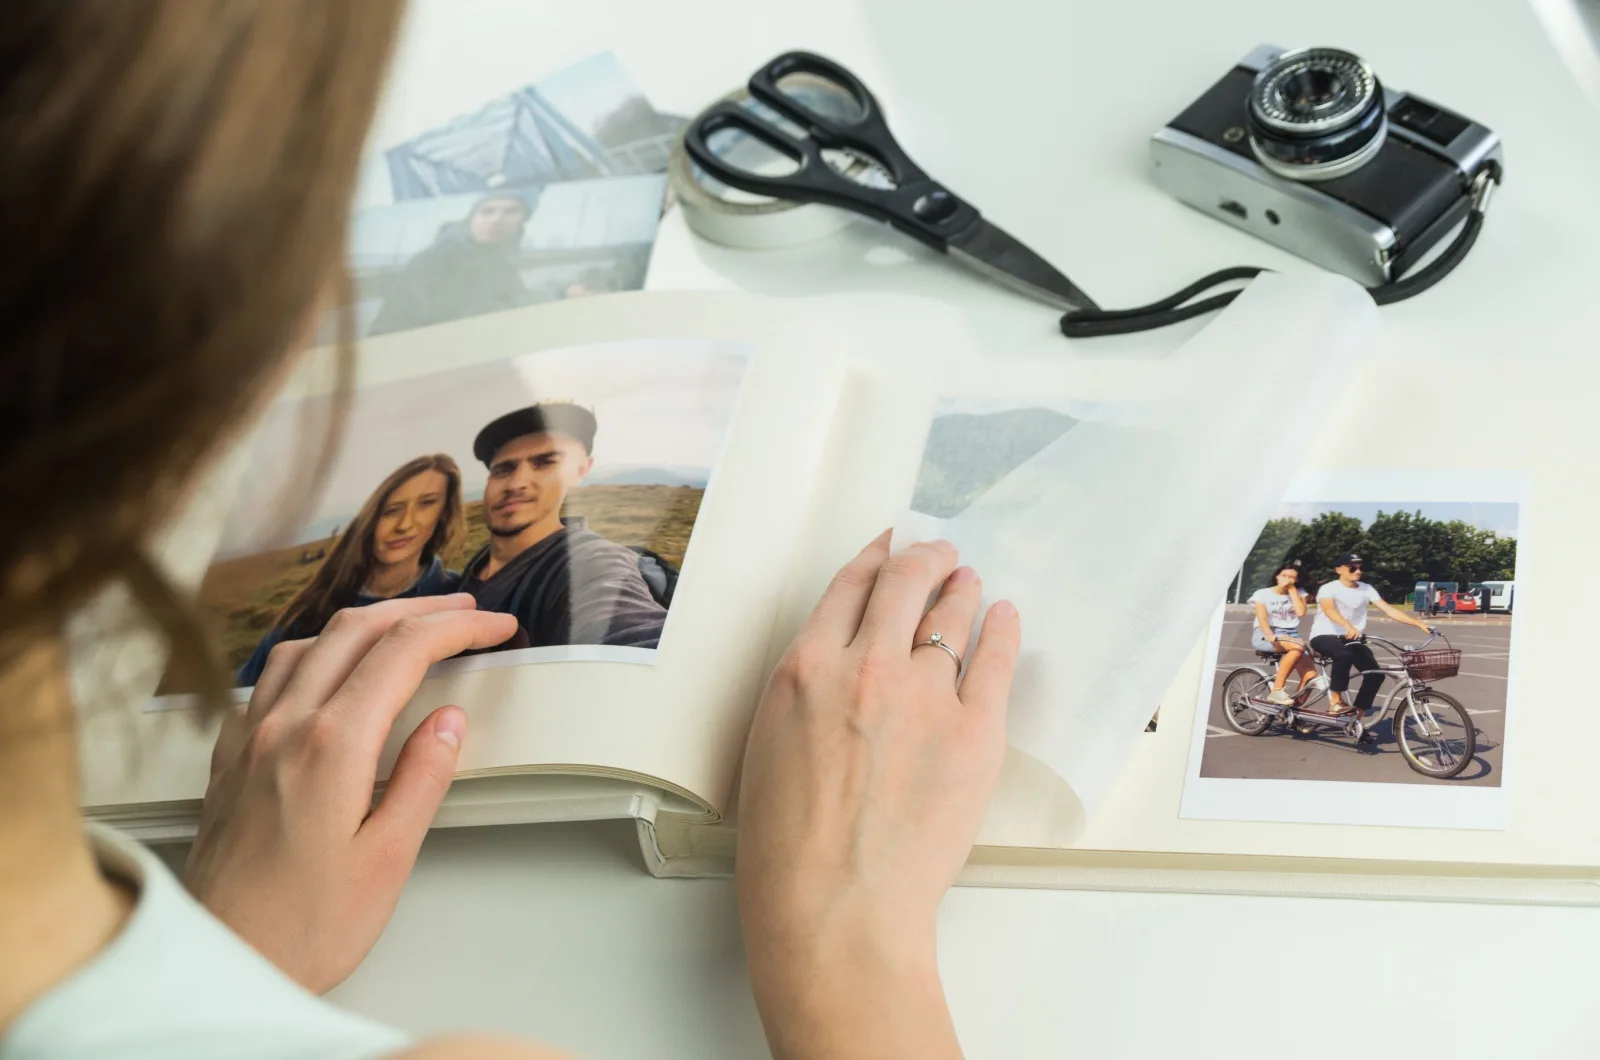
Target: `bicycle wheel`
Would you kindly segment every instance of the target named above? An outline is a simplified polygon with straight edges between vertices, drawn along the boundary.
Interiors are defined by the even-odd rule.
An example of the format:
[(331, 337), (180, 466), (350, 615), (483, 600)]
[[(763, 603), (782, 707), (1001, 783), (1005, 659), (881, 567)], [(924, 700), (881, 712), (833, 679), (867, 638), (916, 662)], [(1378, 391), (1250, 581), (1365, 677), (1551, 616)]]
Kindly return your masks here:
[(1270, 681), (1257, 670), (1246, 667), (1231, 672), (1222, 684), (1222, 701), (1224, 717), (1230, 728), (1243, 735), (1254, 736), (1262, 734), (1269, 727), (1274, 716), (1271, 712), (1251, 705), (1249, 700), (1264, 700), (1271, 689)]
[(1394, 729), (1400, 751), (1412, 769), (1427, 776), (1442, 779), (1457, 776), (1473, 760), (1476, 744), (1476, 730), (1471, 718), (1463, 706), (1450, 696), (1436, 690), (1430, 689), (1414, 693), (1396, 709)]

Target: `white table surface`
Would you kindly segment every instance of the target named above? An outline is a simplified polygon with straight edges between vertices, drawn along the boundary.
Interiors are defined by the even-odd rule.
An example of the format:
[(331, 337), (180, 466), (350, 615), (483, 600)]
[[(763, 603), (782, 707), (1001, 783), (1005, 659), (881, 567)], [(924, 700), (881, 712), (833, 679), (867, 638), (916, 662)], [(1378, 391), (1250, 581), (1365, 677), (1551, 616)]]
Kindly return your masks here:
[[(1444, 0), (1099, 4), (1075, 0), (815, 0), (783, 4), (744, 0), (438, 0), (415, 9), (375, 144), (391, 143), (595, 50), (614, 50), (658, 107), (688, 114), (737, 84), (760, 62), (793, 46), (824, 52), (854, 68), (880, 97), (902, 142), (927, 169), (1070, 273), (1106, 306), (1161, 297), (1213, 268), (1244, 263), (1297, 268), (1293, 259), (1166, 199), (1146, 178), (1146, 138), (1258, 42), (1341, 45), (1366, 55), (1382, 77), (1491, 125), (1506, 140), (1507, 176), (1476, 250), (1456, 275), (1418, 301), (1386, 309), (1377, 355), (1506, 359), (1590, 356), (1600, 325), (1599, 113), (1589, 111), (1530, 12), (1515, 0), (1467, 5)], [(945, 903), (940, 952), (957, 1024), (970, 1056), (1122, 1057), (1581, 1056), (1600, 1046), (1593, 1001), (1600, 978), (1600, 911), (1132, 894), (961, 890)], [(744, 974), (730, 885), (724, 881), (655, 881), (644, 875), (630, 828), (621, 824), (460, 830), (432, 835), (388, 933), (336, 1000), (418, 1032), (482, 1027), (528, 1033), (594, 1057), (751, 1057), (765, 1054)], [(942, 344), (983, 356), (1116, 354), (1127, 345), (1067, 347), (1051, 314), (864, 225), (804, 249), (760, 255), (737, 254), (695, 242), (675, 215), (666, 222), (652, 267), (650, 287), (738, 287), (808, 300), (855, 326), (865, 343)]]

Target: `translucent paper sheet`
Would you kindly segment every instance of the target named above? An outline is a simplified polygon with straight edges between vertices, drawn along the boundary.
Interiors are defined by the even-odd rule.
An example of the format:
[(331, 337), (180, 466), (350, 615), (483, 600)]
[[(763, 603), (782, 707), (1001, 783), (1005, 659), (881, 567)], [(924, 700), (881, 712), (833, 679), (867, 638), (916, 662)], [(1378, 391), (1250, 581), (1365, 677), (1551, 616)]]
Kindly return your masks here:
[(1087, 816), (1120, 769), (1299, 463), (1301, 452), (1325, 421), (1377, 320), (1375, 305), (1359, 286), (1329, 274), (1262, 274), (1224, 313), (1177, 351), (1166, 366), (1178, 380), (1135, 418), (1082, 422), (1014, 470), (959, 514), (944, 521), (909, 511), (895, 524), (895, 550), (919, 540), (947, 537), (984, 579), (987, 597), (1012, 599), (1023, 615), (1024, 643), (1009, 710), (1009, 743), (1049, 766), (1065, 781)]

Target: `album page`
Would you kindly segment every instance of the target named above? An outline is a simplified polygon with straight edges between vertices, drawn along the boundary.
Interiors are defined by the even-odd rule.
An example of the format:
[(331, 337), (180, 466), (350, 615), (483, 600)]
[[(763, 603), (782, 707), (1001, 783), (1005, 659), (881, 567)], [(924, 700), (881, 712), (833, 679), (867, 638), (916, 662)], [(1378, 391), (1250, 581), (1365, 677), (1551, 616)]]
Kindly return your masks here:
[[(993, 865), (1020, 849), (1319, 859), (1464, 866), (1600, 867), (1600, 837), (1590, 824), (1600, 804), (1580, 760), (1587, 712), (1579, 661), (1586, 656), (1578, 574), (1600, 507), (1572, 471), (1594, 465), (1600, 443), (1579, 429), (1600, 375), (1573, 363), (1527, 362), (1514, 377), (1475, 363), (1348, 361), (1332, 379), (1285, 367), (1273, 401), (1221, 401), (1213, 382), (1189, 378), (1181, 351), (1166, 361), (1093, 359), (987, 364), (885, 361), (851, 379), (827, 458), (829, 493), (817, 501), (769, 659), (776, 659), (835, 569), (887, 524), (916, 537), (961, 532), (960, 513), (983, 509), (1013, 473), (1065, 441), (1149, 423), (1149, 413), (1193, 393), (1205, 396), (1215, 428), (1243, 439), (1222, 464), (1183, 468), (1201, 486), (1245, 479), (1264, 484), (1236, 514), (1217, 510), (1200, 490), (1193, 511), (1174, 513), (1141, 548), (1077, 552), (1069, 543), (1090, 537), (1067, 520), (1106, 518), (1107, 507), (1064, 514), (1059, 533), (1025, 533), (998, 523), (989, 555), (976, 561), (988, 598), (1021, 598), (1024, 644), (1005, 771), (979, 840)], [(1037, 737), (1083, 688), (1147, 688), (1143, 666), (1160, 675), (1134, 714), (1090, 713), (1067, 733), (1085, 747), (1125, 746), (1103, 765), (1105, 784), (1086, 806), (1070, 762)], [(1262, 655), (1256, 606), (1281, 578), (1300, 583), (1304, 614), (1289, 614), (1281, 635), (1308, 648), (1286, 673), (1286, 692), (1300, 716), (1264, 724), (1237, 687), (1266, 675), (1254, 702), (1264, 703), (1284, 657)], [(1349, 661), (1340, 706), (1360, 709), (1361, 730), (1331, 712), (1338, 678), (1321, 623), (1322, 599), (1349, 610), (1383, 675), (1363, 705), (1364, 661)], [(1184, 570), (1175, 557), (1206, 555), (1223, 538), (1225, 560), (1197, 613), (1174, 598)], [(1079, 639), (1038, 638), (1066, 622), (1110, 623), (1127, 611), (1144, 617), (1093, 652)], [(1053, 667), (1086, 671), (1074, 682), (1037, 680)], [(1430, 669), (1408, 670), (1406, 650), (1429, 652)], [(1032, 573), (1026, 585), (1004, 569), (1021, 556)], [(1017, 727), (1019, 709), (1040, 711), (1027, 732)], [(1243, 706), (1243, 726), (1229, 724), (1229, 702)], [(1251, 370), (1270, 374), (1282, 358), (1266, 357)], [(1048, 475), (1030, 484), (1037, 495), (1052, 490)], [(1029, 676), (1027, 653), (1046, 656)]]
[[(1304, 463), (1267, 519), (1260, 521), (1232, 579), (1217, 588), (1215, 611), (1133, 752), (1080, 832), (1064, 832), (1046, 812), (1053, 789), (1047, 777), (1009, 769), (981, 841), (996, 846), (1570, 869), (1600, 868), (1600, 836), (1591, 825), (1600, 803), (1581, 758), (1589, 704), (1576, 663), (1587, 655), (1576, 573), (1600, 514), (1594, 491), (1572, 476), (1600, 456), (1595, 438), (1578, 429), (1600, 375), (1574, 363), (1528, 362), (1511, 378), (1491, 364), (1368, 363), (1340, 391), (1331, 423), (1310, 437), (1297, 429), (1297, 408), (1259, 410), (1263, 442), (1296, 447)], [(1279, 604), (1281, 638), (1313, 648), (1338, 649), (1343, 630), (1322, 617), (1322, 597), (1360, 630), (1383, 676), (1358, 735), (1346, 723), (1295, 725), (1257, 710), (1283, 662), (1265, 640), (1278, 587), (1302, 579), (1311, 600), (1303, 616)], [(1290, 664), (1282, 687), (1305, 721), (1327, 712), (1335, 668)], [(1418, 678), (1395, 651), (1408, 648), (1461, 653)], [(1344, 705), (1359, 708), (1367, 662), (1357, 659), (1345, 674)], [(1404, 707), (1408, 696), (1430, 702), (1431, 734)]]
[[(1270, 512), (1298, 462), (1291, 450), (1262, 451), (1250, 433), (1234, 429), (1220, 410), (1293, 401), (1305, 383), (1342, 377), (1355, 362), (1376, 310), (1361, 289), (1339, 277), (1272, 275), (1247, 289), (1227, 311), (1156, 358), (1076, 358), (886, 365), (858, 399), (865, 407), (842, 417), (836, 462), (856, 476), (853, 495), (819, 500), (805, 590), (794, 593), (791, 622), (799, 618), (829, 569), (860, 546), (852, 539), (892, 523), (896, 550), (915, 540), (947, 538), (982, 576), (987, 600), (1010, 599), (1022, 614), (1023, 641), (1008, 710), (1009, 777), (1037, 777), (1029, 809), (1060, 843), (1071, 841), (1132, 751), (1199, 629), (1215, 608), (1215, 588), (1231, 574), (1253, 535), (1251, 521)], [(1293, 321), (1317, 338), (1286, 352), (1278, 339)], [(977, 631), (942, 630), (959, 651), (969, 647)], [(852, 465), (852, 453), (875, 453), (870, 469)], [(1308, 430), (1326, 411), (1313, 407), (1304, 414)], [(1206, 535), (1185, 532), (1185, 522), (1214, 528)], [(1259, 372), (1264, 360), (1279, 363), (1282, 372)]]
[[(458, 769), (464, 778), (543, 769), (645, 779), (714, 813), (729, 791), (750, 709), (757, 698), (784, 579), (799, 541), (844, 374), (841, 339), (764, 299), (724, 294), (629, 294), (485, 315), (363, 342), (354, 392), (343, 403), (322, 373), (306, 370), (292, 382), (194, 507), (171, 559), (194, 582), (244, 703), (279, 642), (317, 635), (334, 614), (385, 598), (470, 592), (480, 608), (516, 615), (518, 633), (503, 646), (438, 663), (396, 725), (383, 762), (385, 773), (403, 739), (427, 713), (449, 702), (465, 707), (470, 719)], [(93, 709), (85, 714), (86, 806), (182, 802), (203, 794), (211, 736), (180, 677), (162, 674), (147, 644), (148, 694), (128, 713)], [(321, 425), (338, 418), (342, 440), (318, 488), (309, 491)], [(120, 671), (123, 689), (138, 666), (101, 659), (84, 672)]]

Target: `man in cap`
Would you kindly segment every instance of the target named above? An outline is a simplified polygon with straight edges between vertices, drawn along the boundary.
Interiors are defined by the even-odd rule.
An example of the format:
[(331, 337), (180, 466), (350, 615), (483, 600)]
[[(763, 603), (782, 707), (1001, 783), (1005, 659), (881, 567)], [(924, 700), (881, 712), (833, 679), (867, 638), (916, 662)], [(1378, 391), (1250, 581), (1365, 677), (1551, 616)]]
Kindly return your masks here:
[(555, 297), (554, 292), (530, 292), (521, 274), (519, 260), (526, 226), (539, 199), (538, 187), (485, 194), (474, 203), (464, 219), (442, 225), (433, 243), (416, 254), (400, 272), (387, 279), (383, 291), (384, 301), (368, 330), (368, 335), (378, 335), (516, 308)]
[(561, 510), (566, 496), (591, 470), (596, 419), (590, 411), (570, 402), (547, 402), (512, 411), (483, 427), (474, 441), (474, 455), (489, 468), (482, 506), (491, 541), (465, 565), (461, 588), (475, 596), (480, 609), (515, 614), (528, 646), (596, 644), (656, 648), (666, 617), (666, 608), (655, 600), (639, 570), (638, 554), (589, 530), (581, 518), (562, 519)]
[(1391, 619), (1410, 625), (1431, 634), (1431, 627), (1385, 602), (1373, 586), (1360, 579), (1366, 562), (1359, 554), (1352, 552), (1339, 557), (1334, 565), (1338, 578), (1320, 587), (1316, 595), (1318, 610), (1310, 632), (1310, 647), (1332, 661), (1330, 688), (1331, 713), (1344, 713), (1351, 709), (1342, 699), (1347, 690), (1352, 667), (1365, 672), (1353, 709), (1362, 713), (1370, 709), (1383, 681), (1383, 674), (1372, 673), (1379, 665), (1370, 648), (1360, 641), (1365, 632), (1369, 606), (1375, 606)]

